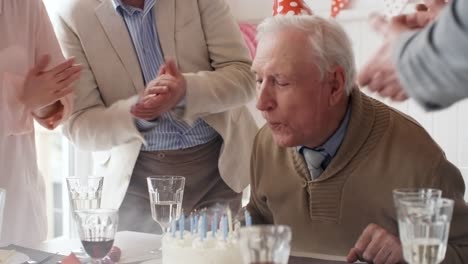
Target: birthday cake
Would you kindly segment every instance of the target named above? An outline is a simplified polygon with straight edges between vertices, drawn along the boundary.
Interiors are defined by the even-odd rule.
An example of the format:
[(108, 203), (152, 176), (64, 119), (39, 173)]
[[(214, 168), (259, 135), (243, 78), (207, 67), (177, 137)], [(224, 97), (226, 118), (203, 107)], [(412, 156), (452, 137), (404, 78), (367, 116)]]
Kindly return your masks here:
[[(186, 222), (183, 214), (177, 222), (172, 222), (171, 231), (162, 238), (162, 264), (180, 264), (184, 263), (199, 264), (238, 264), (243, 262), (239, 245), (236, 238), (236, 228), (229, 213), (218, 218), (218, 214), (211, 215), (208, 220), (206, 212), (203, 212), (199, 215), (191, 215), (187, 222), (190, 223), (190, 229), (186, 230)], [(251, 225), (251, 216), (246, 211), (246, 224)]]
[(173, 237), (169, 234), (165, 235), (162, 244), (162, 264), (177, 264), (181, 263), (204, 264), (237, 264), (242, 263), (242, 258), (238, 244), (236, 240), (231, 238), (225, 240), (220, 237), (211, 237), (211, 232), (208, 232), (208, 237), (204, 239), (192, 234), (187, 234), (181, 239), (178, 237)]

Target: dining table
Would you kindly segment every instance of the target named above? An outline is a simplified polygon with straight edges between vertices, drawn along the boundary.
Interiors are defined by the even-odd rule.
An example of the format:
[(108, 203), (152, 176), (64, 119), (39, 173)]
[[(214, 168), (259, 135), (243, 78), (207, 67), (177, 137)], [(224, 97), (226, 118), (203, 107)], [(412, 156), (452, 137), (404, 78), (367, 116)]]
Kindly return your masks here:
[[(124, 264), (134, 264), (138, 263), (149, 264), (162, 264), (162, 256), (160, 252), (154, 249), (159, 249), (161, 246), (161, 235), (126, 231), (121, 231), (116, 233), (114, 245), (120, 248), (122, 253), (119, 263)], [(36, 252), (40, 252), (52, 254), (58, 256), (67, 256), (74, 250), (79, 249), (82, 247), (79, 239), (57, 238), (45, 241), (32, 248)], [(292, 252), (289, 260), (289, 264), (342, 264), (347, 263), (344, 256), (336, 256), (316, 253)], [(57, 263), (56, 259), (49, 262), (42, 262), (45, 264), (55, 264)]]

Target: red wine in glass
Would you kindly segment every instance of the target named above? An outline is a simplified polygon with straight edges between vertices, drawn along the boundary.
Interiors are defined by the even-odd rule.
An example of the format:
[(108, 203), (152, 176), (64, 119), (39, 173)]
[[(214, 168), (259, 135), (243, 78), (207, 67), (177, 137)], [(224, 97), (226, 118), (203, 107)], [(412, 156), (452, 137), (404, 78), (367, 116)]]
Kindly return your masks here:
[(91, 258), (96, 259), (101, 259), (105, 257), (109, 252), (111, 249), (113, 245), (114, 241), (113, 239), (99, 238), (94, 238), (96, 239), (88, 240), (83, 240), (81, 241), (83, 246), (84, 247), (86, 252)]

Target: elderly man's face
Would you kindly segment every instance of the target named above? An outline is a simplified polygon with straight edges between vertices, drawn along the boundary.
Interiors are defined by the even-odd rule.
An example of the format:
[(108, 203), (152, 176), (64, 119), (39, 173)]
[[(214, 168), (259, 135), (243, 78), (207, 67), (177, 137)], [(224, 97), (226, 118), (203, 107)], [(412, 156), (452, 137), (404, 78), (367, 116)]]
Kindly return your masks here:
[(274, 139), (280, 146), (289, 147), (301, 145), (312, 147), (323, 144), (324, 130), (320, 127), (327, 122), (327, 117), (331, 108), (330, 101), (331, 90), (327, 76), (322, 81), (318, 69), (313, 62), (313, 55), (310, 47), (310, 42), (302, 32), (291, 30), (284, 30), (278, 33), (265, 35), (259, 43), (252, 68), (256, 75), (257, 86), (257, 107), (262, 113), (272, 131)]

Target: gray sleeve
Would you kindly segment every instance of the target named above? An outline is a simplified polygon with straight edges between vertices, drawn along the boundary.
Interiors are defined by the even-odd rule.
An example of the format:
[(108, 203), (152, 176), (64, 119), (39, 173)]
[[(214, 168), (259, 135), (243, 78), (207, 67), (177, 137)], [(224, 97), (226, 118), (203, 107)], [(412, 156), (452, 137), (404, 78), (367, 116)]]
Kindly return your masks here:
[(460, 100), (468, 97), (468, 0), (453, 0), (453, 2), (442, 11), (438, 20), (421, 31), (404, 34), (400, 39), (394, 55), (398, 75), (402, 85), (408, 94), (428, 110), (433, 110), (447, 107)]

